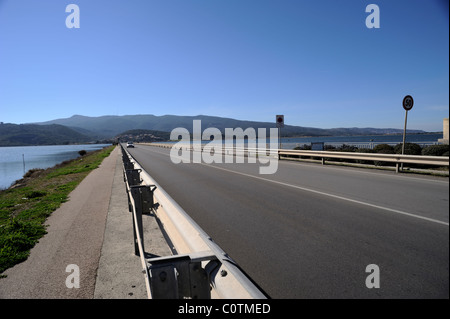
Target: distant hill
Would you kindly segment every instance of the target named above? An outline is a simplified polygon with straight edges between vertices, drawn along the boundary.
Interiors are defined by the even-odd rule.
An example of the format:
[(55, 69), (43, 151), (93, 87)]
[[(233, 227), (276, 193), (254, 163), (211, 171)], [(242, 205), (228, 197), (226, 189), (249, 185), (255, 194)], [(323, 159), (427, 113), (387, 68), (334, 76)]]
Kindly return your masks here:
[(17, 146), (40, 145), (60, 145), (78, 143), (83, 143), (91, 141), (90, 137), (75, 131), (62, 125), (52, 124), (52, 125), (16, 124), (0, 124), (0, 146)]
[[(268, 122), (245, 121), (228, 118), (201, 115), (195, 116), (186, 116), (166, 115), (162, 116), (148, 115), (101, 116), (99, 117), (88, 117), (79, 115), (75, 115), (69, 118), (59, 119), (35, 124), (57, 124), (66, 126), (90, 136), (95, 136), (105, 138), (111, 138), (129, 130), (141, 129), (167, 132), (171, 132), (174, 128), (181, 127), (185, 128), (192, 132), (192, 124), (194, 119), (202, 120), (202, 130), (211, 127), (217, 128), (224, 133), (224, 128), (233, 128), (240, 127), (244, 129), (249, 127), (256, 128), (274, 128), (276, 123)], [(324, 129), (286, 125), (282, 130), (282, 137), (307, 136), (340, 136), (363, 135), (390, 134), (402, 133), (402, 129), (380, 128), (344, 128)], [(408, 130), (409, 133), (424, 133), (424, 131), (416, 130)]]
[(170, 138), (170, 133), (166, 132), (151, 130), (135, 129), (137, 130), (129, 130), (118, 135), (113, 139), (117, 139), (121, 142), (131, 141), (136, 142), (149, 142), (168, 141)]

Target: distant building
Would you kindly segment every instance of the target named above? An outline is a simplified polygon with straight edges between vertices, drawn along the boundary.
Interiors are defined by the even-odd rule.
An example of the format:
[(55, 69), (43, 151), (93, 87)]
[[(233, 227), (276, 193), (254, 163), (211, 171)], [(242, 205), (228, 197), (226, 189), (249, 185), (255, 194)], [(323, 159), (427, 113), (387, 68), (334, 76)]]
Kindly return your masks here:
[(444, 118), (443, 123), (443, 138), (438, 140), (439, 143), (444, 144), (449, 144), (449, 118)]

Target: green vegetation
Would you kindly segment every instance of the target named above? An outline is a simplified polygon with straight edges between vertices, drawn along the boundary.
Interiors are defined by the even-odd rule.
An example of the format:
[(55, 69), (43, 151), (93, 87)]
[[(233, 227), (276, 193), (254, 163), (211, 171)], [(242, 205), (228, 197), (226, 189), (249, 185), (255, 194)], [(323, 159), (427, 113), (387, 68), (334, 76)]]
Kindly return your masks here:
[(449, 145), (433, 145), (422, 149), (421, 154), (427, 156), (449, 156), (449, 149), (450, 149)]
[[(325, 145), (324, 151), (350, 152), (367, 153), (392, 154), (402, 154), (402, 143), (393, 146), (386, 144), (378, 144), (372, 149), (360, 149), (355, 146), (347, 145), (344, 144), (339, 147), (335, 147), (330, 145)], [(449, 156), (449, 145), (434, 145), (422, 147), (420, 145), (413, 143), (405, 143), (405, 155)], [(357, 160), (336, 158), (324, 158), (328, 162), (335, 162), (352, 163), (387, 167), (389, 166), (393, 167), (397, 164), (393, 163), (378, 161)], [(448, 171), (447, 167), (440, 168), (435, 166), (430, 165), (408, 164), (408, 167), (415, 168), (422, 168), (426, 169), (431, 168), (434, 170), (441, 170)], [(306, 144), (301, 147), (293, 148), (297, 150), (310, 150), (312, 146)], [(300, 158), (296, 155), (289, 155), (285, 157)], [(312, 157), (306, 156), (299, 156), (303, 159), (307, 159)], [(313, 159), (319, 159), (321, 158), (311, 158)]]
[(23, 179), (17, 181), (16, 185), (9, 189), (0, 191), (0, 273), (13, 266), (27, 259), (30, 250), (46, 232), (45, 222), (47, 217), (67, 200), (69, 194), (87, 175), (91, 171), (99, 166), (105, 157), (109, 156), (115, 146), (111, 146), (100, 150), (88, 153), (84, 156), (73, 160), (64, 162), (52, 168), (31, 170), (25, 174)]
[[(390, 145), (386, 144), (378, 144), (373, 148), (373, 152), (375, 153), (388, 154), (395, 154), (394, 147)], [(401, 145), (400, 143), (399, 145)]]
[[(422, 148), (420, 145), (413, 143), (405, 143), (404, 154), (407, 155), (421, 155)], [(402, 152), (402, 147), (403, 143), (399, 144), (397, 144), (394, 148), (395, 153), (397, 154), (401, 154)]]

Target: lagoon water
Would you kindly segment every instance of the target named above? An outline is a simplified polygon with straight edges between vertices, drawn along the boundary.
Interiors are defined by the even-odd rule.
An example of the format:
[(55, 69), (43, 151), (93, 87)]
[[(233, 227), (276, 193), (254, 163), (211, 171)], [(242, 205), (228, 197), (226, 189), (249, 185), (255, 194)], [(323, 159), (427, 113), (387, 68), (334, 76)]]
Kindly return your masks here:
[[(370, 143), (379, 144), (383, 143), (395, 145), (403, 142), (403, 134), (398, 134), (396, 135), (380, 135), (358, 136), (340, 136), (318, 137), (309, 137), (287, 138), (281, 138), (282, 148), (290, 149), (299, 146), (313, 142), (322, 142), (333, 145), (348, 144), (358, 145), (359, 144)], [(442, 133), (440, 134), (406, 134), (406, 143), (416, 143), (420, 145), (428, 145), (437, 144), (438, 139), (442, 139), (443, 137)]]
[(28, 146), (6, 147), (0, 147), (0, 188), (8, 188), (15, 181), (22, 178), (25, 172), (34, 168), (41, 168), (43, 169), (51, 167), (64, 161), (76, 158), (79, 156), (78, 151), (82, 150), (91, 151), (101, 149), (110, 144), (89, 144), (87, 145), (63, 145), (41, 146)]
[[(384, 143), (394, 145), (402, 143), (403, 135), (399, 134), (400, 135), (377, 135), (355, 136), (332, 136), (310, 137), (303, 137), (281, 138), (281, 148), (286, 149), (291, 149), (297, 146), (303, 146), (304, 144), (308, 144), (316, 142), (323, 142), (330, 145), (343, 145), (341, 144), (359, 145), (373, 143), (373, 145)], [(406, 139), (406, 143), (416, 143), (422, 146), (427, 145), (437, 144), (439, 139), (443, 137), (442, 133), (438, 134), (433, 134), (407, 134)], [(201, 144), (208, 144), (212, 141), (207, 141), (203, 140)], [(178, 142), (160, 142), (166, 144), (174, 144)], [(268, 137), (265, 143), (269, 144), (270, 142)]]
[[(78, 151), (83, 150), (89, 151), (101, 149), (109, 144), (90, 144), (88, 145), (67, 145), (45, 146), (5, 147), (0, 147), (0, 189), (9, 187), (14, 181), (22, 178), (25, 172), (33, 168), (48, 168), (67, 160), (75, 158), (79, 156)], [(356, 136), (334, 137), (313, 137), (281, 138), (282, 148), (289, 149), (313, 142), (324, 142), (327, 144), (348, 144), (369, 143), (373, 142), (374, 144), (383, 143), (388, 143), (393, 144), (402, 143), (402, 135), (375, 135), (371, 136)], [(442, 134), (411, 134), (407, 135), (407, 142), (422, 144), (430, 144), (437, 143), (437, 139), (442, 138)], [(23, 158), (25, 161), (25, 170), (23, 166)], [(209, 141), (203, 141), (203, 143), (209, 143)], [(168, 142), (173, 144), (175, 142)]]

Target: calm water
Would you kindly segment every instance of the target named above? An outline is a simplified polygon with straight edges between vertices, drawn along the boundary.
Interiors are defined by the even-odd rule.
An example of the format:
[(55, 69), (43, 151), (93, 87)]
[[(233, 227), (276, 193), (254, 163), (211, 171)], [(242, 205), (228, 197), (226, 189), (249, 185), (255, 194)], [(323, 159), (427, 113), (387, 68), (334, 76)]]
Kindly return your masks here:
[[(297, 146), (303, 146), (303, 144), (309, 144), (312, 142), (323, 142), (326, 144), (347, 144), (370, 143), (379, 144), (383, 143), (390, 144), (398, 144), (403, 142), (403, 135), (371, 135), (369, 136), (341, 136), (319, 137), (284, 138), (282, 138), (282, 148), (293, 148)], [(440, 134), (406, 134), (406, 143), (429, 144), (437, 143), (437, 141), (443, 137), (442, 133)]]
[[(87, 145), (69, 145), (35, 146), (7, 147), (0, 147), (0, 188), (7, 188), (15, 181), (22, 178), (25, 172), (34, 168), (48, 168), (67, 160), (76, 158), (79, 156), (78, 151), (82, 150), (91, 151), (101, 149), (110, 144), (91, 144)], [(24, 167), (23, 162), (25, 162), (25, 170)]]
[[(302, 146), (305, 144), (309, 144), (313, 142), (323, 142), (326, 144), (338, 145), (347, 144), (353, 144), (355, 145), (369, 143), (373, 143), (374, 145), (383, 143), (394, 144), (402, 143), (403, 135), (370, 135), (368, 136), (340, 136), (318, 137), (307, 137), (285, 138), (281, 138), (282, 148), (285, 149), (291, 149), (297, 146)], [(427, 145), (433, 144), (443, 137), (442, 134), (408, 134), (406, 137), (406, 143), (429, 144)], [(201, 141), (204, 144), (210, 143), (210, 141)], [(176, 143), (174, 142), (165, 142), (168, 143)], [(269, 138), (266, 142), (269, 143)]]

